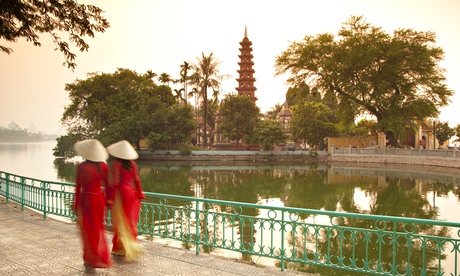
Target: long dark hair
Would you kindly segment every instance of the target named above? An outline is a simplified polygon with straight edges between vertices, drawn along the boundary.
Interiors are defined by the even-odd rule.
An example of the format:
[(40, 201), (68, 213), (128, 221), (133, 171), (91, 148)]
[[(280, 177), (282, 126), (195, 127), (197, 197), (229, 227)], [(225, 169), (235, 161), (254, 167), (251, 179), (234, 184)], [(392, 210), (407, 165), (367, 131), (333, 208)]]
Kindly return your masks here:
[(101, 166), (100, 164), (101, 162), (94, 161), (90, 160), (86, 160), (87, 163), (92, 165), (93, 166), (97, 168), (99, 174), (103, 173), (101, 171)]
[(132, 167), (132, 162), (131, 160), (127, 160), (118, 158), (118, 161), (119, 159), (122, 163), (124, 169), (128, 171), (130, 171)]

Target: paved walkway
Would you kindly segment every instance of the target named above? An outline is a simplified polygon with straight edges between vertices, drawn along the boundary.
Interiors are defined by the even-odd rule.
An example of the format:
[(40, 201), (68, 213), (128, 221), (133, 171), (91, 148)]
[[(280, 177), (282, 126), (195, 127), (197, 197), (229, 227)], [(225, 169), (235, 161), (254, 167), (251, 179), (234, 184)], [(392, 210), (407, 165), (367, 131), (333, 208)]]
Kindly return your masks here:
[[(44, 220), (42, 215), (27, 209), (22, 213), (20, 205), (13, 202), (5, 203), (5, 198), (0, 197), (0, 275), (81, 275), (90, 274), (84, 270), (82, 258), (81, 240), (76, 225), (51, 219)], [(167, 246), (159, 242), (143, 240), (147, 253), (142, 255), (137, 261), (128, 264), (122, 257), (113, 257), (113, 266), (108, 269), (96, 269), (92, 274), (103, 275), (284, 275), (309, 275), (292, 271), (283, 271), (275, 267), (265, 267), (243, 263), (235, 259), (226, 258), (205, 253), (197, 254), (193, 251)], [(108, 241), (112, 238), (109, 231), (107, 237)]]

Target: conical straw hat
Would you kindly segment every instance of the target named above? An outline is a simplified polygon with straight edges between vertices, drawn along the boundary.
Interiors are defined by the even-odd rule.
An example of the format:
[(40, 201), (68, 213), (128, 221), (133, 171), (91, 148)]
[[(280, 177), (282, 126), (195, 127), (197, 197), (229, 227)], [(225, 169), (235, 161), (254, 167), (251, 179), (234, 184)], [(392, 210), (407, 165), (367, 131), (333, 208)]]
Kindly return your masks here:
[(87, 140), (76, 142), (74, 145), (74, 149), (77, 154), (88, 160), (96, 162), (103, 162), (108, 159), (108, 154), (106, 150), (102, 144), (97, 140), (93, 139), (89, 139), (91, 140)]
[(118, 158), (128, 160), (134, 160), (138, 158), (138, 154), (131, 144), (127, 141), (126, 140), (122, 140), (113, 144), (106, 148), (110, 155), (111, 155)]

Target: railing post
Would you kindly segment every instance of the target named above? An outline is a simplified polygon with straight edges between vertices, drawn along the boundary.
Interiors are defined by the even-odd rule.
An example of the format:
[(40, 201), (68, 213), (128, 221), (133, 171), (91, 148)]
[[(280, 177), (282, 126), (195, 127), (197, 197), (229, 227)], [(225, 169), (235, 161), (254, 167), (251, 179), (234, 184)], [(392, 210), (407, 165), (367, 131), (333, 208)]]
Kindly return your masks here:
[(44, 182), (42, 182), (43, 196), (43, 219), (46, 219), (46, 202), (47, 204), (46, 197), (46, 183)]
[(199, 252), (199, 226), (200, 222), (199, 211), (199, 203), (198, 198), (195, 202), (196, 208), (196, 224), (195, 239), (195, 243), (196, 253), (198, 256)]
[(284, 249), (285, 240), (284, 236), (286, 227), (285, 222), (285, 213), (284, 209), (281, 213), (282, 218), (281, 219), (281, 224), (282, 224), (280, 228), (281, 228), (281, 261), (280, 268), (281, 266), (281, 271), (285, 271), (284, 270), (285, 263), (284, 265), (285, 259), (285, 247)]
[[(397, 270), (396, 259), (397, 253), (396, 255), (397, 249), (397, 242), (393, 242), (392, 247), (393, 250), (392, 255), (392, 275), (397, 275)], [(394, 222), (392, 223), (393, 233), (392, 237), (393, 241), (398, 241), (396, 233), (397, 231), (397, 224), (398, 223)]]
[(24, 201), (25, 189), (25, 178), (23, 177), (21, 177), (21, 211), (24, 211), (24, 203), (25, 199)]
[(6, 186), (6, 203), (8, 203), (9, 199), (9, 175), (7, 172), (6, 177), (6, 182), (5, 180)]

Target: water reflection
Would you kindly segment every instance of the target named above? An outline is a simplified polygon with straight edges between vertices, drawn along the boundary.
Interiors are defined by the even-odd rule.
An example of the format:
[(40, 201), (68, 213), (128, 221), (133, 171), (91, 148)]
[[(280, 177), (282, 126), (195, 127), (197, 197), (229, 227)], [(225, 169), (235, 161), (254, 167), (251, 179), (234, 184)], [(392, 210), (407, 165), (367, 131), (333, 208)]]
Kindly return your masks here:
[[(459, 215), (454, 211), (458, 206), (460, 175), (455, 169), (441, 168), (420, 168), (397, 166), (367, 166), (355, 167), (340, 165), (288, 165), (284, 166), (270, 165), (259, 166), (251, 165), (218, 166), (212, 165), (191, 166), (183, 164), (168, 166), (151, 163), (139, 162), (140, 173), (144, 191), (151, 192), (261, 204), (265, 205), (276, 204), (288, 207), (373, 214), (431, 219), (442, 219), (452, 221), (460, 221)], [(55, 166), (59, 178), (74, 183), (75, 173), (75, 164), (55, 160)]]
[(313, 166), (185, 166), (163, 166), (146, 163), (139, 163), (143, 186), (145, 191), (252, 203), (266, 204), (274, 199), (279, 200), (283, 206), (292, 207), (398, 216), (437, 219), (436, 197), (447, 198), (454, 196), (454, 203), (458, 202), (458, 185), (460, 177), (455, 171), (418, 171), (413, 168), (363, 167), (329, 166), (325, 165)]

